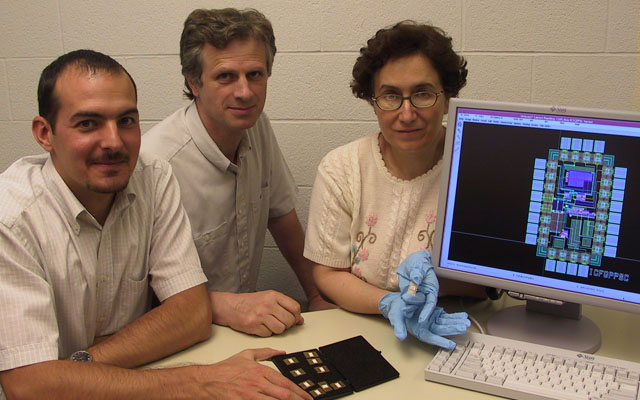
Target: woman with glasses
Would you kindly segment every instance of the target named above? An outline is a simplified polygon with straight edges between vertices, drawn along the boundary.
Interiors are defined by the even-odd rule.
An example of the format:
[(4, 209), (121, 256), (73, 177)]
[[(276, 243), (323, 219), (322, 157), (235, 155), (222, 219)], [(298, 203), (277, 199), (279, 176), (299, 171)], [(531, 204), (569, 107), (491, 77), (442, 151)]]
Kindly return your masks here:
[[(447, 111), (449, 99), (458, 95), (459, 90), (466, 84), (466, 60), (454, 52), (450, 38), (439, 28), (410, 21), (403, 21), (389, 28), (379, 30), (361, 50), (353, 69), (352, 90), (355, 96), (369, 102), (377, 118), (380, 131), (333, 150), (321, 162), (313, 188), (304, 255), (315, 263), (314, 274), (318, 287), (326, 297), (347, 310), (363, 313), (380, 313), (380, 301), (385, 295), (399, 290), (397, 270), (401, 262), (410, 254), (423, 249), (431, 251), (435, 225), (445, 132), (443, 117)], [(461, 294), (484, 297), (484, 288), (443, 279), (440, 283), (440, 294)]]

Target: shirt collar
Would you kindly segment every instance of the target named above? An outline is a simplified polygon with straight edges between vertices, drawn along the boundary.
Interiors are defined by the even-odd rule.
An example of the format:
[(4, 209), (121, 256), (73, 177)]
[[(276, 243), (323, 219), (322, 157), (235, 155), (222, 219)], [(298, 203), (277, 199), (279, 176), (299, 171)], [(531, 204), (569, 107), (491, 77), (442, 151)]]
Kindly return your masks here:
[[(222, 152), (207, 131), (202, 122), (198, 113), (195, 99), (187, 106), (186, 113), (186, 120), (188, 131), (198, 149), (208, 161), (221, 170), (235, 172), (237, 168)], [(238, 149), (238, 161), (241, 156), (252, 148), (250, 144), (245, 130)]]
[[(80, 225), (77, 221), (81, 218), (88, 218), (99, 226), (95, 219), (86, 209), (69, 188), (57, 171), (53, 163), (50, 154), (43, 168), (43, 175), (45, 183), (47, 187), (60, 206), (68, 222), (77, 234), (80, 230)], [(132, 187), (131, 181), (135, 178), (132, 176), (129, 183), (125, 189), (117, 194), (110, 210), (110, 214), (118, 213), (122, 210), (128, 207), (135, 201), (136, 195)], [(139, 161), (135, 168), (136, 172), (140, 167)]]

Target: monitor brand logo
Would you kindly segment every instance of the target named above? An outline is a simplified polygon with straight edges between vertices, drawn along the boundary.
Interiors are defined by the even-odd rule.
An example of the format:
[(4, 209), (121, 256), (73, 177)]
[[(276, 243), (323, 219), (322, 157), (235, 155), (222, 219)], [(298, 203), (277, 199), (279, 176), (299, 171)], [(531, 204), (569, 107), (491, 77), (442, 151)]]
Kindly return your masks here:
[(584, 358), (586, 360), (590, 361), (594, 361), (595, 359), (595, 357), (594, 356), (590, 356), (585, 354), (580, 353), (576, 355), (578, 356), (576, 357), (580, 358)]
[(566, 113), (567, 109), (562, 107), (551, 106), (550, 110), (553, 112), (558, 113)]

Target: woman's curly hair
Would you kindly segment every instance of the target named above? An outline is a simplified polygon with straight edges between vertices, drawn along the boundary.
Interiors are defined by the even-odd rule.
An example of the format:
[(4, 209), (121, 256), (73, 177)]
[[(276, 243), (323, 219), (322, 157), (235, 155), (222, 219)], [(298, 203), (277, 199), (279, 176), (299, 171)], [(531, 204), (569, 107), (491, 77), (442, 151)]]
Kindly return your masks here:
[(406, 19), (390, 27), (378, 30), (374, 36), (367, 41), (367, 46), (360, 48), (360, 54), (353, 68), (353, 79), (350, 84), (353, 94), (358, 98), (365, 99), (371, 103), (374, 95), (373, 83), (375, 74), (390, 60), (412, 55), (418, 53), (422, 54), (430, 60), (438, 73), (447, 98), (456, 97), (461, 89), (465, 86), (467, 74), (467, 61), (453, 50), (451, 38), (440, 28), (429, 25), (417, 23)]

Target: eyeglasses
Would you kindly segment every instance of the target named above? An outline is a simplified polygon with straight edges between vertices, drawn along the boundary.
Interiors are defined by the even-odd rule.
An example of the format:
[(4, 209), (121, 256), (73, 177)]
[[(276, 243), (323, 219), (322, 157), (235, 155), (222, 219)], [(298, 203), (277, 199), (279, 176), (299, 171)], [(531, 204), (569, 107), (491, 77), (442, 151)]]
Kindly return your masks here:
[(399, 109), (407, 98), (413, 106), (417, 108), (428, 108), (435, 105), (439, 96), (445, 93), (442, 91), (436, 93), (424, 91), (420, 91), (411, 94), (410, 96), (404, 97), (398, 94), (389, 93), (387, 94), (383, 94), (377, 97), (372, 97), (373, 100), (381, 110), (390, 111)]

